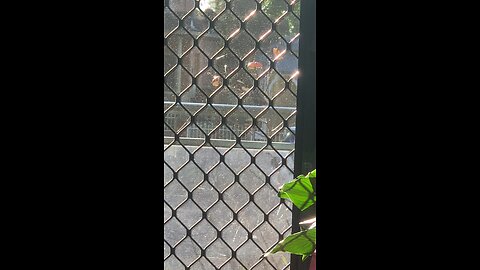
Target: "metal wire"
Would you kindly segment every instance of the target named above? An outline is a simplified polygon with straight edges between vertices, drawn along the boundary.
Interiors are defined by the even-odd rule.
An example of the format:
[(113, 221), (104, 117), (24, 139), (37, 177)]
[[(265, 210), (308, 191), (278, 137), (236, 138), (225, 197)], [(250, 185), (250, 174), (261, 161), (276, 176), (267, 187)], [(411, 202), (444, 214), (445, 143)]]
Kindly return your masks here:
[(294, 151), (292, 141), (284, 142), (287, 136), (294, 136), (295, 131), (296, 85), (298, 50), (299, 1), (271, 0), (202, 1), (186, 0), (164, 1), (165, 26), (164, 31), (164, 130), (170, 135), (164, 138), (164, 211), (164, 268), (173, 269), (289, 269), (289, 255), (279, 254), (263, 259), (262, 255), (291, 233), (291, 204), (275, 197), (280, 185), (292, 179)]

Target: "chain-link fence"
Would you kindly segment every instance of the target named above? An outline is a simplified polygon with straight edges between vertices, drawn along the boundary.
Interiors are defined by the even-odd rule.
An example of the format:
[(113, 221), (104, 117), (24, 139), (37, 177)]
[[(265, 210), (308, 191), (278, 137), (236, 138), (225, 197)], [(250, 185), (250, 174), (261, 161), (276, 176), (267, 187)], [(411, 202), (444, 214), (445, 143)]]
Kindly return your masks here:
[(289, 269), (290, 257), (287, 253), (279, 253), (263, 258), (263, 254), (271, 249), (281, 240), (291, 234), (293, 204), (278, 197), (279, 188), (293, 178), (294, 140), (295, 134), (299, 45), (300, 4), (298, 0), (200, 0), (171, 0), (164, 3), (164, 189), (164, 267), (169, 270), (190, 269)]

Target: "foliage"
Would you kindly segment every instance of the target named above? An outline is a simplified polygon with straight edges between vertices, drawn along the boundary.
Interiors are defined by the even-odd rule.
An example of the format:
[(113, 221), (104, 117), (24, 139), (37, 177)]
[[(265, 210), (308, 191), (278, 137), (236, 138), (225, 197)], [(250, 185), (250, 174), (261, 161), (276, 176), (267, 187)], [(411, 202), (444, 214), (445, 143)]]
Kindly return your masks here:
[[(308, 229), (292, 234), (280, 242), (270, 251), (263, 256), (266, 256), (281, 251), (303, 256), (301, 260), (304, 260), (313, 253), (316, 248), (316, 218), (311, 220), (305, 221), (299, 224), (313, 223)], [(292, 181), (285, 184), (280, 188), (279, 197), (292, 201), (293, 204), (302, 211), (303, 211), (316, 203), (316, 196), (311, 181), (316, 179), (316, 170), (311, 171), (307, 176), (301, 175)]]
[(281, 241), (269, 252), (264, 256), (268, 256), (269, 254), (273, 254), (279, 251), (288, 252), (297, 255), (301, 255), (303, 261), (314, 252), (316, 245), (316, 228), (311, 228), (313, 229), (304, 230), (293, 234)]
[(316, 178), (316, 170), (310, 172), (307, 176), (301, 175), (292, 181), (285, 184), (280, 188), (279, 197), (285, 199), (292, 201), (294, 205), (302, 211), (306, 210), (308, 208), (316, 202), (316, 196), (310, 179)]
[(297, 13), (300, 8), (300, 1), (270, 0), (263, 0), (262, 3), (262, 9), (269, 18), (275, 21), (279, 20), (279, 18), (284, 18), (279, 21), (285, 20), (286, 26), (285, 32), (286, 30), (289, 35), (295, 35), (299, 30), (299, 20), (291, 16), (284, 17), (288, 10), (288, 5), (292, 5), (294, 3), (296, 4), (292, 7)]
[[(264, 0), (260, 2), (262, 11), (272, 20), (275, 21), (283, 17), (287, 13), (288, 9), (288, 4), (293, 5), (294, 12), (298, 13), (300, 8), (300, 1), (271, 0)], [(225, 8), (225, 4), (225, 0), (201, 0), (200, 6), (203, 11), (210, 9), (216, 13), (220, 12)], [(298, 31), (299, 21), (289, 16), (284, 18), (287, 28), (289, 35), (294, 34)], [(249, 4), (250, 1), (240, 0), (236, 0), (240, 3)], [(227, 2), (233, 2), (231, 1), (226, 1)]]

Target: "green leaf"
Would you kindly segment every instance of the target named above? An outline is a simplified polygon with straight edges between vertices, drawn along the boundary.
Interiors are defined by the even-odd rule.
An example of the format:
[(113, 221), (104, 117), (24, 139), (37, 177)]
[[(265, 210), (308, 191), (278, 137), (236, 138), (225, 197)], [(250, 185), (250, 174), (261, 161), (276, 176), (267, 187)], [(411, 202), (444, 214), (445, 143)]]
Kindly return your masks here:
[(280, 188), (278, 195), (280, 198), (287, 199), (293, 202), (294, 205), (302, 211), (305, 210), (316, 202), (316, 196), (310, 179), (316, 178), (316, 170), (310, 172), (307, 176), (301, 175), (292, 181), (285, 184)]
[(316, 169), (314, 170), (307, 175), (308, 178), (316, 178)]
[(289, 236), (280, 242), (269, 252), (264, 255), (265, 256), (279, 252), (287, 252), (298, 255), (302, 255), (302, 260), (311, 255), (316, 247), (316, 228), (295, 233)]

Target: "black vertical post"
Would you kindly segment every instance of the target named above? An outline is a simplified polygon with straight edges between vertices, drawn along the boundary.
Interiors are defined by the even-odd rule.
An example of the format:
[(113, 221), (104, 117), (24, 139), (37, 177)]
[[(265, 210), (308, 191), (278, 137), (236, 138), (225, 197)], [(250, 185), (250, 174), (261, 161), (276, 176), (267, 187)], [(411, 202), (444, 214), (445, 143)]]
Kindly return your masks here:
[[(316, 168), (316, 69), (316, 0), (301, 0), (300, 32), (299, 43), (299, 68), (300, 74), (298, 79), (297, 108), (295, 151), (295, 176), (302, 174), (306, 175), (310, 171)], [(294, 207), (292, 225), (293, 232), (298, 232), (300, 229), (298, 223), (303, 220), (315, 216), (316, 206), (312, 206), (307, 210), (302, 212)], [(292, 255), (291, 266), (291, 270), (307, 270), (310, 259), (302, 262), (300, 256)]]

